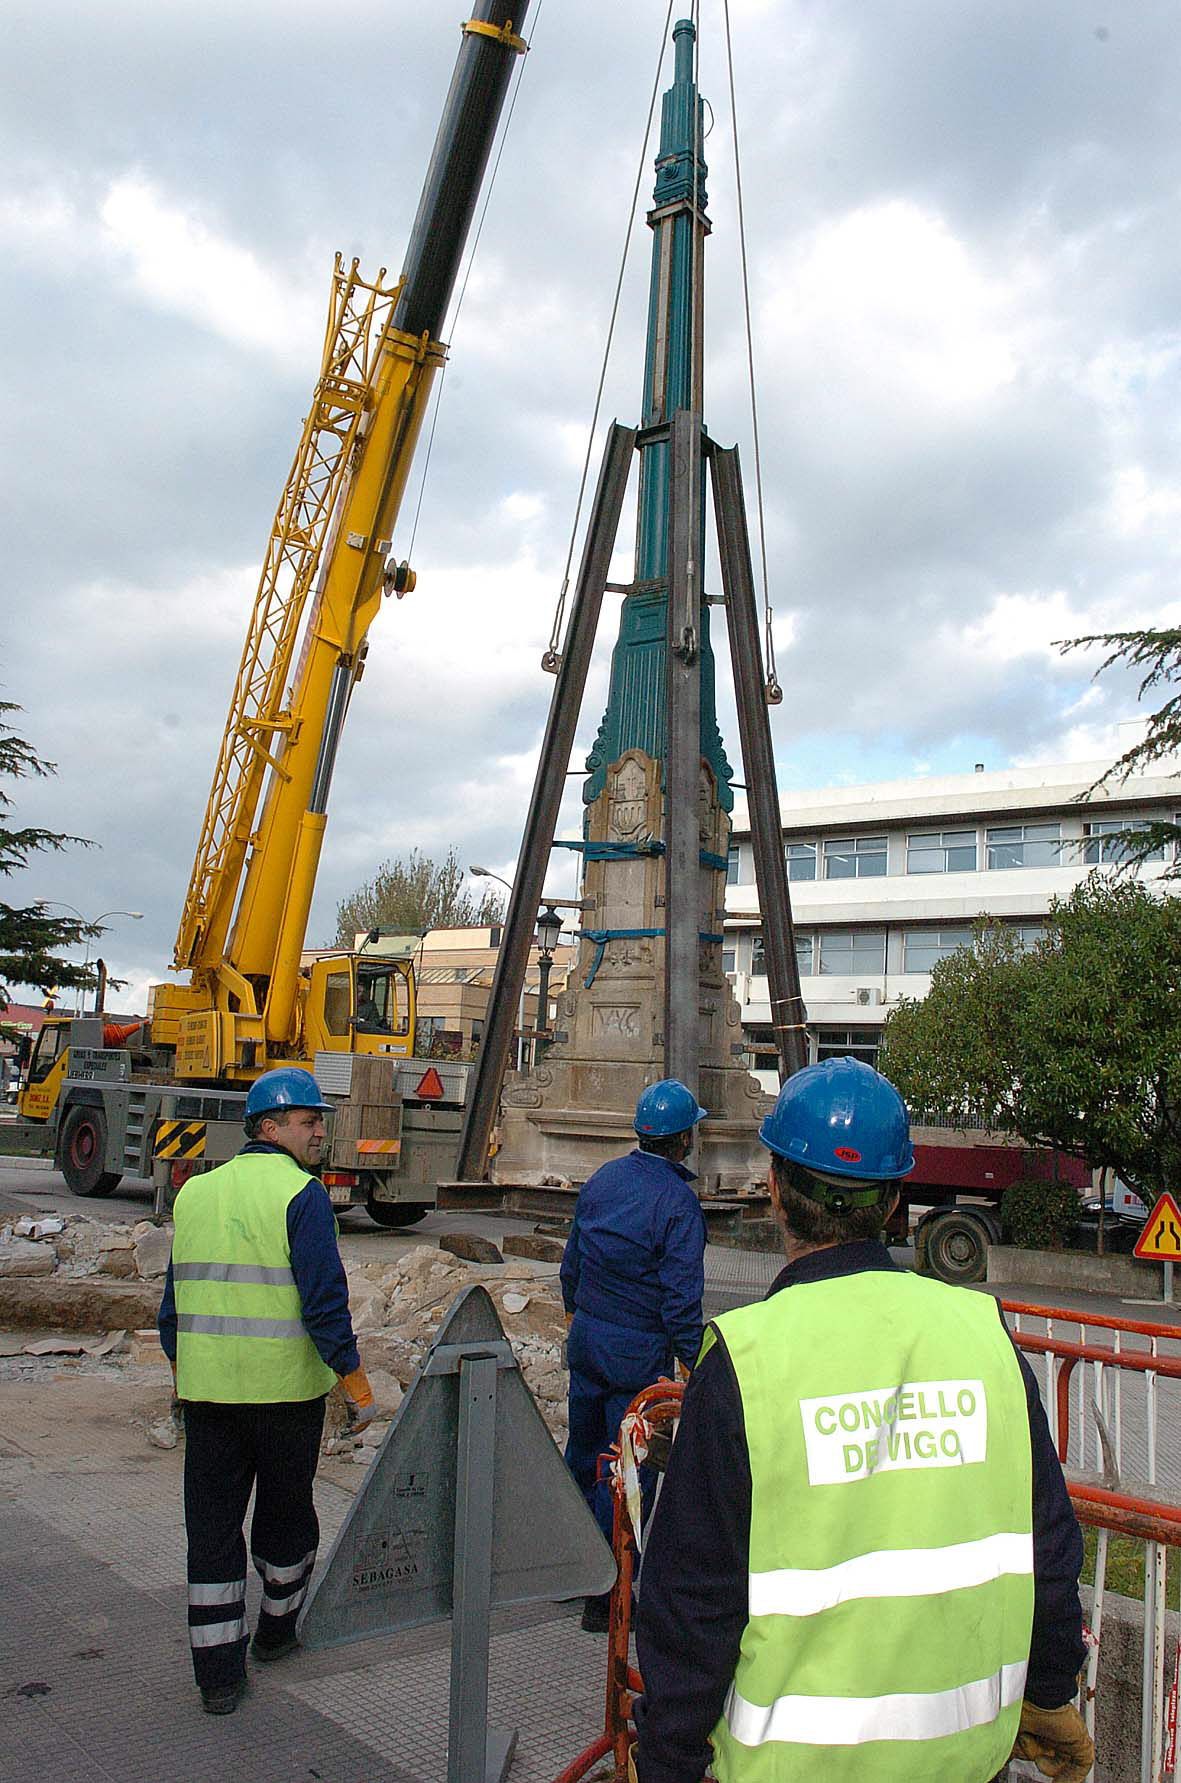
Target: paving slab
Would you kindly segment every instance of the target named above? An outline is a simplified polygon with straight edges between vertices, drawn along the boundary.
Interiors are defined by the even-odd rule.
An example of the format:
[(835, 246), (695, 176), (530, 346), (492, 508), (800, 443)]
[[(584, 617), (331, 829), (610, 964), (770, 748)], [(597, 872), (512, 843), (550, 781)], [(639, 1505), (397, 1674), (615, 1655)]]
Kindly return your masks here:
[[(333, 1783), (439, 1783), (445, 1772), (450, 1632), (446, 1623), (252, 1669), (252, 1689), (234, 1716), (204, 1716), (192, 1680), (185, 1623), (184, 1540), (181, 1507), (182, 1453), (153, 1450), (144, 1432), (168, 1394), (148, 1371), (128, 1368), (114, 1378), (63, 1369), (59, 1377), (0, 1381), (0, 1783), (158, 1783), (160, 1776), (182, 1774), (188, 1783), (287, 1783), (304, 1778)], [(501, 1612), (495, 1617), (490, 1686), (493, 1722), (520, 1730), (511, 1783), (546, 1783), (590, 1740), (601, 1723), (606, 1641), (581, 1633), (577, 1603)], [(327, 1464), (315, 1486), (324, 1554), (363, 1475), (360, 1468)], [(247, 1608), (255, 1615), (261, 1586), (251, 1578)]]

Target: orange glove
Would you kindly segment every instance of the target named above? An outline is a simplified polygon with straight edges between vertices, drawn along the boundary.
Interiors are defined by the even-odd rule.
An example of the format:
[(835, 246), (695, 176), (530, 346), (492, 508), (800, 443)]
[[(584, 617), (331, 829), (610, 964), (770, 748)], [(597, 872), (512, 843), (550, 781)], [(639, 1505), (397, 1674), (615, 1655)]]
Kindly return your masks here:
[(683, 1383), (687, 1382), (690, 1376), (690, 1369), (683, 1363), (677, 1362), (677, 1378)]
[(359, 1367), (348, 1374), (340, 1377), (340, 1383), (346, 1396), (348, 1407), (350, 1434), (360, 1434), (372, 1421), (376, 1412), (373, 1390), (363, 1367)]
[(1072, 1703), (1053, 1709), (1044, 1709), (1026, 1700), (1022, 1704), (1019, 1730), (1014, 1748), (1014, 1755), (1033, 1762), (1041, 1773), (1059, 1783), (1083, 1783), (1095, 1762), (1094, 1746), (1081, 1715)]

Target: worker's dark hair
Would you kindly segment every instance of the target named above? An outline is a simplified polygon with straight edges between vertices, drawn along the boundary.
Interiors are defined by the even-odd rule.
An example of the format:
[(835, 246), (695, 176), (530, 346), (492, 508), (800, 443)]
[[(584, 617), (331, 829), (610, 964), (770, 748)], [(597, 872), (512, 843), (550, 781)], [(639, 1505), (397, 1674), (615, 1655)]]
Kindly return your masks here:
[(817, 1178), (793, 1161), (772, 1154), (771, 1165), (781, 1196), (784, 1221), (791, 1235), (802, 1243), (819, 1246), (877, 1238), (885, 1225), (886, 1211), (898, 1186), (895, 1181), (885, 1181), (877, 1185), (879, 1193), (876, 1203), (865, 1207), (850, 1207), (840, 1212), (816, 1198), (818, 1184)]
[(283, 1125), (292, 1111), (288, 1108), (277, 1108), (262, 1111), (254, 1115), (244, 1117), (243, 1125), (247, 1139), (252, 1140), (258, 1137), (262, 1122), (269, 1120), (275, 1121), (278, 1125)]
[(685, 1141), (687, 1135), (693, 1134), (693, 1128), (687, 1128), (676, 1134), (657, 1136), (638, 1136), (638, 1147), (641, 1151), (676, 1160), (680, 1158), (686, 1150)]

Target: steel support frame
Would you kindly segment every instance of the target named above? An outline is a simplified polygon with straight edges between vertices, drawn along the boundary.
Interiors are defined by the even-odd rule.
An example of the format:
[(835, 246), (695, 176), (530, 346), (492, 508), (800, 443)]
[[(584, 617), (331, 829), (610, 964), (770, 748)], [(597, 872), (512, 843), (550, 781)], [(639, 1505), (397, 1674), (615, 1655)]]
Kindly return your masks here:
[(540, 906), (601, 609), (636, 440), (636, 431), (614, 423), (610, 430), (590, 517), (563, 652), (558, 669), (488, 1005), (484, 1033), (455, 1172), (460, 1181), (480, 1181), (485, 1177), (490, 1140), (511, 1045), (513, 1024), (522, 994), (537, 913)]
[(717, 532), (739, 728), (774, 1034), (784, 1078), (808, 1063), (808, 1044), (782, 835), (782, 825), (759, 639), (755, 588), (738, 450), (712, 447), (710, 455)]
[(700, 561), (702, 429), (700, 415), (683, 408), (673, 415), (670, 435), (666, 699), (666, 736), (664, 757), (665, 925), (664, 1019), (664, 1074), (683, 1082), (697, 1098), (699, 1089), (700, 1029), (701, 871), (698, 803), (701, 768), (700, 625), (702, 582)]

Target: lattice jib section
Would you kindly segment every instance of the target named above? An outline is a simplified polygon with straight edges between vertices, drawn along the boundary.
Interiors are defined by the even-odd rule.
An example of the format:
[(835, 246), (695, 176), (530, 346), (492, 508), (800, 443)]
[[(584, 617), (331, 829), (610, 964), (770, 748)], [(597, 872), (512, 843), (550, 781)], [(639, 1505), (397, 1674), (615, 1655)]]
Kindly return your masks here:
[(330, 524), (365, 417), (372, 405), (374, 385), (401, 286), (386, 286), (384, 267), (372, 282), (361, 279), (355, 259), (347, 270), (337, 256), (320, 375), (272, 527), (213, 778), (175, 948), (174, 965), (194, 968), (221, 953), (268, 764), (276, 765), (291, 718), (284, 704), (305, 604), (315, 582)]

